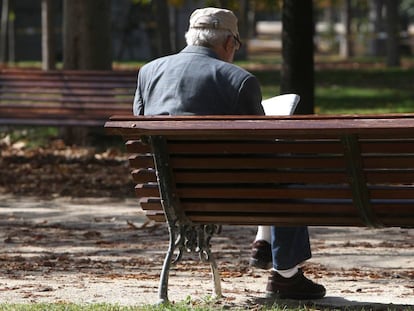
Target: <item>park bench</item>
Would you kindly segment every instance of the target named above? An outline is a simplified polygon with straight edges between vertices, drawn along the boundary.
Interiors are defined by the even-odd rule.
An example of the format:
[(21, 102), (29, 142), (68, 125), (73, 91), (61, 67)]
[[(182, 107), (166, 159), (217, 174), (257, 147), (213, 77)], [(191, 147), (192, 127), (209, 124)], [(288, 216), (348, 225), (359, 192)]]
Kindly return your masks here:
[(272, 116), (113, 116), (104, 125), (109, 134), (122, 136), (131, 155), (129, 160), (140, 203), (148, 218), (158, 222), (166, 221), (169, 229), (170, 240), (160, 279), (159, 297), (162, 302), (168, 300), (168, 276), (171, 263), (178, 261), (187, 249), (198, 252), (201, 259), (210, 263), (212, 270), (215, 294), (221, 296), (219, 271), (210, 250), (210, 238), (219, 231), (221, 225), (342, 226), (393, 227), (414, 227), (414, 114), (397, 115), (289, 116), (278, 117)]
[(0, 69), (0, 125), (24, 125), (63, 126), (102, 127), (109, 116), (116, 114), (130, 114), (132, 110), (131, 98), (133, 98), (136, 86), (136, 71), (115, 70), (107, 71), (61, 70), (46, 71), (31, 69)]

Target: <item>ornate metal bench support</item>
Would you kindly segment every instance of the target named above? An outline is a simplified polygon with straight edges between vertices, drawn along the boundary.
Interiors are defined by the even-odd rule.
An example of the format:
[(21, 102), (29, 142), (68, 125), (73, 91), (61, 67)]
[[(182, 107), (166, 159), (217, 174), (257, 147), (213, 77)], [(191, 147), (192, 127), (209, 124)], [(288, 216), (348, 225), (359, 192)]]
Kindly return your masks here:
[[(221, 227), (216, 225), (196, 225), (198, 226), (188, 225), (172, 224), (168, 223), (169, 235), (169, 246), (163, 265), (160, 278), (159, 290), (158, 294), (160, 303), (164, 303), (168, 301), (168, 287), (169, 273), (171, 265), (178, 263), (181, 259), (184, 252), (191, 252), (198, 253), (201, 261), (205, 262), (210, 264), (214, 286), (213, 291), (216, 297), (222, 297), (220, 276), (216, 262), (210, 248), (210, 240), (214, 234), (220, 232)], [(176, 255), (174, 253), (178, 251)]]
[[(201, 261), (210, 263), (214, 285), (214, 294), (219, 297), (222, 295), (220, 277), (216, 262), (210, 248), (210, 240), (213, 235), (220, 232), (221, 227), (213, 224), (209, 225), (193, 225), (185, 215), (180, 207), (180, 203), (175, 194), (173, 175), (170, 168), (166, 142), (164, 138), (157, 136), (151, 136), (150, 141), (154, 154), (154, 161), (156, 167), (161, 199), (169, 231), (169, 245), (161, 273), (158, 296), (160, 304), (168, 301), (168, 283), (170, 267), (181, 259), (184, 251), (198, 253)], [(178, 251), (176, 256), (173, 254)]]

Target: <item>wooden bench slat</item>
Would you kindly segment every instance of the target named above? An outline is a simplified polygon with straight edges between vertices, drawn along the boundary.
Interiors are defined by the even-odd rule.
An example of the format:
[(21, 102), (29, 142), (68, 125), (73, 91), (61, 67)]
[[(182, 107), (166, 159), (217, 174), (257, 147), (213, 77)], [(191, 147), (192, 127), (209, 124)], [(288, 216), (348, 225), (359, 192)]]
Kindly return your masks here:
[(142, 154), (151, 153), (151, 147), (149, 144), (145, 143), (144, 143), (140, 140), (129, 140), (125, 142), (125, 144), (127, 152), (132, 153)]
[[(274, 137), (279, 139), (298, 138), (336, 138), (352, 134), (359, 135), (362, 139), (408, 138), (414, 138), (414, 114), (402, 114), (388, 117), (384, 115), (370, 116), (348, 116), (340, 117), (330, 116), (326, 117), (318, 116), (308, 116), (278, 117), (264, 116), (259, 118), (248, 116), (244, 119), (239, 117), (227, 117), (219, 116), (215, 118), (209, 116), (203, 119), (198, 117), (175, 119), (169, 123), (170, 118), (164, 116), (159, 118), (119, 117), (123, 121), (119, 121), (114, 117), (106, 123), (106, 127), (115, 129), (113, 134), (123, 135), (133, 129), (136, 135), (164, 135), (170, 138), (181, 137), (185, 139), (202, 137), (206, 140), (218, 137), (232, 139), (237, 137), (247, 139), (252, 135), (256, 138)], [(222, 122), (225, 118), (226, 122)]]
[(150, 184), (146, 183), (148, 184), (137, 184), (135, 187), (135, 192), (139, 198), (144, 197), (159, 197), (160, 195), (159, 191), (158, 186), (157, 184)]
[[(297, 218), (287, 217), (283, 219), (280, 217), (271, 217), (267, 216), (263, 217), (254, 217), (248, 218), (243, 216), (236, 218), (233, 215), (229, 217), (199, 217), (188, 217), (194, 222), (202, 224), (212, 224), (210, 223), (229, 225), (255, 225), (258, 223), (265, 225), (272, 225), (276, 223), (280, 224), (282, 226), (295, 226), (303, 224), (304, 225), (323, 226), (327, 223), (329, 223), (333, 226), (364, 226), (364, 224), (354, 218), (338, 218), (340, 217), (324, 218), (317, 217), (315, 218)], [(395, 226), (402, 227), (406, 226), (406, 221), (400, 217), (394, 217), (388, 217), (382, 222), (384, 226), (390, 227)], [(153, 221), (161, 223), (166, 221), (163, 212), (155, 212), (153, 213), (147, 213), (146, 216)]]
[[(69, 108), (56, 108), (52, 107), (45, 109), (39, 109), (36, 107), (28, 109), (23, 109), (25, 108), (17, 109), (17, 108), (10, 112), (7, 110), (3, 110), (1, 116), (2, 119), (8, 118), (13, 119), (13, 118), (20, 119), (24, 122), (22, 119), (32, 119), (36, 117), (40, 119), (68, 119), (77, 120), (99, 120), (101, 121), (113, 112), (121, 108), (117, 107), (107, 107), (105, 110), (102, 106), (100, 109), (88, 109), (87, 107)], [(16, 112), (18, 115), (16, 118)]]
[(139, 202), (141, 206), (144, 211), (152, 210), (153, 211), (161, 211), (163, 214), (163, 210), (160, 198), (158, 197), (141, 197), (139, 200)]
[[(184, 203), (183, 208), (191, 212), (202, 212), (206, 210), (219, 213), (223, 212), (225, 213), (229, 212), (238, 214), (242, 211), (251, 210), (251, 218), (262, 217), (260, 214), (267, 211), (266, 217), (270, 217), (269, 214), (273, 214), (273, 218), (278, 213), (286, 213), (290, 212), (292, 217), (296, 214), (302, 214), (309, 210), (310, 205), (306, 204), (294, 203), (279, 204), (263, 203), (240, 204), (234, 203), (221, 204), (215, 203)], [(389, 204), (375, 204), (375, 208), (379, 217), (385, 221), (384, 225), (404, 225), (404, 220), (401, 220), (401, 217), (414, 217), (412, 209), (412, 205), (406, 204), (401, 204), (391, 203)], [(329, 208), (330, 205), (325, 203), (324, 205), (316, 203), (311, 208), (312, 213), (319, 213), (322, 215), (333, 213), (344, 216), (358, 218), (356, 210), (349, 205), (341, 204), (335, 205), (331, 203), (332, 209)], [(164, 222), (165, 220), (163, 216), (163, 211), (160, 200), (158, 203), (154, 202), (143, 202), (142, 205), (147, 214), (153, 215), (157, 215), (158, 219), (153, 220)], [(321, 221), (325, 220), (321, 215)], [(399, 217), (393, 216), (398, 213)], [(221, 222), (227, 224), (223, 219)], [(212, 219), (212, 224), (216, 221)]]
[(46, 95), (46, 96), (30, 96), (25, 97), (21, 96), (17, 97), (4, 96), (0, 97), (0, 107), (7, 107), (11, 108), (16, 107), (28, 107), (32, 104), (40, 105), (44, 103), (46, 104), (42, 106), (48, 108), (48, 105), (55, 104), (62, 105), (60, 104), (68, 103), (75, 104), (74, 107), (77, 107), (77, 105), (88, 106), (94, 107), (96, 103), (101, 104), (127, 104), (131, 105), (130, 98), (126, 97), (123, 98), (119, 96), (118, 97), (112, 96), (95, 96), (92, 94), (85, 95), (61, 96), (56, 96), (54, 97)]
[(367, 183), (372, 184), (384, 184), (388, 183), (395, 184), (408, 184), (413, 182), (414, 169), (398, 170), (387, 170), (384, 169), (380, 170), (369, 170), (365, 171), (365, 175)]
[(59, 70), (54, 71), (30, 70), (22, 69), (16, 70), (0, 69), (0, 124), (11, 125), (48, 125), (53, 126), (58, 125), (71, 126), (75, 125), (84, 126), (102, 126), (109, 116), (115, 114), (132, 114), (132, 97), (135, 92), (137, 75), (136, 71), (88, 71), (90, 72)]
[(177, 192), (178, 196), (183, 199), (190, 198), (205, 199), (214, 198), (237, 199), (248, 199), (252, 198), (273, 199), (304, 198), (302, 199), (311, 198), (351, 198), (352, 194), (349, 188), (333, 188), (299, 187), (296, 189), (285, 188), (247, 187), (221, 188), (223, 187), (205, 187), (201, 188), (187, 187), (178, 187)]
[(387, 187), (379, 187), (372, 189), (369, 190), (370, 195), (373, 200), (378, 199), (395, 199), (393, 200), (402, 199), (414, 199), (414, 185), (412, 185), (408, 187), (401, 186)]
[(150, 154), (135, 154), (133, 155), (132, 155), (128, 158), (130, 166), (133, 168), (155, 168), (155, 167), (152, 155)]
[(277, 183), (311, 183), (316, 181), (319, 183), (348, 183), (348, 177), (346, 172), (319, 170), (308, 171), (298, 170), (294, 171), (268, 170), (252, 170), (248, 171), (226, 170), (214, 171), (206, 170), (193, 170), (189, 172), (180, 170), (175, 171), (175, 181), (178, 183), (190, 183), (194, 184), (207, 183), (211, 183), (218, 180), (222, 183), (254, 183), (258, 182)]
[(131, 89), (124, 86), (123, 88), (108, 88), (99, 90), (99, 95), (96, 91), (96, 89), (88, 88), (81, 89), (81, 88), (72, 89), (64, 88), (42, 88), (16, 87), (10, 88), (10, 87), (2, 89), (0, 93), (5, 94), (0, 96), (1, 100), (4, 100), (8, 98), (19, 98), (23, 96), (29, 96), (38, 94), (44, 96), (83, 96), (94, 95), (102, 97), (111, 96), (131, 96)]
[(146, 211), (145, 216), (146, 214), (146, 217), (154, 221), (159, 222), (166, 222), (165, 215), (162, 211)]
[(141, 169), (136, 169), (131, 172), (134, 182), (138, 183), (157, 182), (156, 171), (153, 169), (147, 169), (139, 168)]
[[(201, 201), (185, 200), (181, 203), (183, 210), (193, 212), (203, 212), (207, 210), (213, 212), (229, 212), (240, 213), (248, 211), (252, 211), (251, 214), (270, 213), (283, 213), (300, 214), (309, 212), (322, 213), (330, 213), (351, 214), (357, 217), (357, 212), (353, 206), (352, 201), (344, 202), (337, 202), (329, 200), (322, 204), (316, 202), (312, 204), (299, 200), (288, 199), (290, 200), (269, 201), (247, 200), (242, 202), (240, 201), (225, 201), (221, 200)], [(162, 211), (161, 201), (159, 207)]]
[[(345, 212), (356, 211), (351, 200), (308, 200), (304, 201), (294, 200), (287, 200), (275, 202), (263, 201), (239, 201), (233, 200), (229, 201), (217, 200), (210, 200), (196, 201), (187, 199), (181, 203), (184, 210), (193, 211), (201, 211), (210, 210), (215, 212), (224, 211), (230, 211), (234, 212), (250, 210), (255, 213), (266, 212), (274, 212), (278, 211), (285, 212), (291, 211), (301, 213), (302, 211), (329, 212)], [(414, 203), (414, 199), (408, 200), (396, 199), (398, 200), (383, 200), (371, 203), (377, 214), (382, 215), (397, 214), (414, 216), (412, 209)], [(160, 198), (153, 197), (151, 198), (142, 198), (140, 202), (144, 210), (156, 210), (163, 211)]]
[(344, 168), (344, 158), (334, 157), (322, 157), (318, 158), (314, 157), (297, 157), (291, 156), (287, 157), (278, 157), (276, 156), (272, 158), (266, 157), (240, 157), (236, 156), (234, 157), (215, 158), (213, 157), (180, 157), (178, 158), (174, 157), (170, 159), (172, 167), (176, 169), (192, 168), (201, 169), (238, 169), (242, 168), (249, 169), (272, 169), (289, 167), (290, 168), (305, 168), (309, 169), (326, 168)]
[(347, 217), (344, 215), (330, 216), (322, 217), (325, 215), (312, 214), (308, 216), (291, 217), (291, 215), (281, 216), (276, 216), (272, 214), (265, 214), (260, 216), (254, 215), (234, 215), (232, 214), (228, 215), (221, 213), (217, 213), (216, 215), (203, 213), (202, 215), (188, 215), (189, 219), (194, 222), (204, 224), (208, 224), (212, 223), (216, 224), (239, 225), (254, 225), (258, 223), (265, 225), (272, 225), (276, 223), (282, 226), (296, 226), (299, 224), (307, 224), (311, 226), (323, 226), (323, 224), (328, 223), (332, 224), (332, 226), (344, 226), (346, 225), (361, 226), (364, 224), (356, 218), (351, 216)]
[(0, 78), (0, 87), (5, 88), (6, 94), (11, 88), (23, 89), (27, 88), (33, 91), (37, 89), (41, 93), (45, 88), (54, 89), (76, 89), (80, 90), (85, 89), (105, 90), (112, 89), (121, 89), (119, 90), (128, 89), (130, 90), (137, 85), (136, 84), (130, 83), (125, 83), (121, 84), (119, 80), (117, 85), (112, 82), (107, 83), (102, 81), (91, 82), (83, 81), (53, 81), (49, 82), (47, 81), (43, 81), (39, 77), (40, 81), (18, 82), (2, 81)]
[(392, 139), (394, 140), (386, 139), (379, 139), (375, 140), (360, 140), (360, 149), (363, 154), (401, 154), (414, 153), (414, 139)]
[[(125, 109), (123, 104), (115, 105), (110, 105), (109, 103), (93, 104), (94, 103), (84, 104), (74, 103), (66, 104), (62, 102), (58, 105), (51, 104), (49, 105), (42, 104), (38, 105), (32, 104), (34, 105), (26, 104), (28, 105), (2, 106), (0, 104), (0, 108), (2, 111), (2, 116), (9, 115), (17, 114), (18, 116), (25, 115), (29, 110), (32, 114), (44, 113), (48, 113), (58, 115), (60, 112), (68, 114), (69, 113), (75, 117), (81, 117), (74, 113), (80, 110), (84, 110), (91, 111), (91, 113), (96, 113), (107, 114), (108, 112), (121, 111)], [(98, 111), (103, 109), (103, 112)]]
[(409, 169), (413, 168), (414, 153), (413, 155), (406, 154), (408, 155), (392, 156), (363, 156), (362, 160), (364, 168), (369, 169), (402, 169), (406, 168)]
[(376, 213), (376, 214), (381, 216), (381, 218), (385, 220), (389, 216), (393, 217), (397, 215), (402, 218), (407, 217), (414, 217), (414, 213), (412, 209), (413, 203), (414, 205), (414, 200), (401, 200), (397, 199), (397, 200), (390, 201), (387, 203), (372, 203), (372, 206)]
[(0, 125), (3, 124), (14, 125), (27, 126), (28, 124), (36, 126), (54, 126), (58, 127), (67, 126), (71, 127), (75, 126), (94, 127), (99, 127), (104, 125), (105, 120), (100, 118), (96, 120), (93, 120), (89, 118), (80, 119), (78, 118), (64, 118), (63, 120), (61, 116), (54, 118), (46, 115), (43, 117), (38, 115), (37, 118), (30, 118), (28, 117), (23, 119), (21, 118), (9, 118), (11, 117), (3, 118), (0, 117)]
[(253, 154), (258, 153), (262, 154), (271, 153), (299, 153), (304, 154), (308, 153), (313, 154), (343, 154), (343, 146), (339, 140), (303, 141), (294, 141), (290, 142), (286, 141), (267, 141), (263, 142), (253, 141), (250, 144), (245, 141), (241, 142), (227, 141), (208, 141), (201, 143), (197, 142), (179, 141), (173, 141), (169, 140), (168, 149), (171, 155), (180, 154), (204, 154), (202, 155), (217, 154), (235, 153), (244, 154)]

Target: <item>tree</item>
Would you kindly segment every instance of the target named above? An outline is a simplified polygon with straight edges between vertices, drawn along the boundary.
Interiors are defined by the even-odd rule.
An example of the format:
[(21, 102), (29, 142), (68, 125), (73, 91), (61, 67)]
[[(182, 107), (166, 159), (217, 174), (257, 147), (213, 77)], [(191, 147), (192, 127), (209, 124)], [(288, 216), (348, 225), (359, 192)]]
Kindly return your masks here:
[(387, 66), (392, 67), (396, 67), (400, 66), (400, 33), (399, 12), (398, 12), (400, 1), (398, 0), (387, 0), (385, 1), (387, 15), (386, 17), (387, 21), (386, 22), (387, 44), (386, 62)]
[(104, 70), (108, 70), (112, 68), (112, 51), (111, 28), (111, 0), (64, 0), (64, 10), (63, 41), (64, 45), (63, 52), (63, 57), (64, 69)]
[[(64, 16), (63, 27), (63, 68), (73, 70), (112, 70), (112, 64), (111, 15), (111, 0), (64, 0), (64, 5), (63, 12)], [(86, 144), (87, 140), (88, 131), (86, 128), (74, 127), (66, 127), (61, 129), (61, 134), (66, 143)]]
[(384, 0), (369, 0), (369, 18), (371, 29), (371, 36), (369, 50), (371, 56), (379, 56), (384, 55), (384, 51), (383, 46), (384, 41), (380, 38), (379, 34), (383, 32), (384, 30), (383, 12)]
[(154, 0), (154, 14), (156, 21), (157, 27), (158, 33), (157, 31), (158, 39), (158, 46), (159, 48), (157, 57), (166, 55), (171, 54), (172, 50), (171, 39), (170, 25), (169, 12), (169, 7), (167, 1), (163, 0)]
[(41, 5), (42, 34), (42, 70), (50, 70), (55, 69), (56, 58), (55, 55), (55, 46), (54, 25), (53, 21), (54, 13), (54, 0), (42, 0)]
[(352, 15), (352, 9), (351, 0), (344, 0), (343, 4), (341, 18), (342, 16), (342, 21), (344, 25), (344, 32), (340, 47), (340, 55), (345, 58), (349, 58), (352, 57), (354, 53), (353, 48), (353, 44), (351, 27)]
[(7, 55), (8, 39), (9, 14), (10, 9), (9, 8), (9, 0), (3, 0), (2, 3), (1, 17), (0, 46), (0, 63), (6, 63), (8, 59)]
[(296, 114), (312, 114), (314, 110), (314, 49), (313, 38), (314, 32), (313, 9), (312, 1), (292, 0), (284, 0), (283, 4), (282, 21), (283, 26), (282, 35), (282, 55), (281, 86), (281, 94), (290, 93), (295, 93), (301, 96), (301, 105), (298, 106)]

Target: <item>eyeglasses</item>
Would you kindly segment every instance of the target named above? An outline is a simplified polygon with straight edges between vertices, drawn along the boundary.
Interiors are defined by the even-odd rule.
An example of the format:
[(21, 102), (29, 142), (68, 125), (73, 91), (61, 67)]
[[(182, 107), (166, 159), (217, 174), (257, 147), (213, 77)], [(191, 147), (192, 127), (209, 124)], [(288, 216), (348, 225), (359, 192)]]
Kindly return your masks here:
[(237, 45), (236, 50), (238, 50), (242, 47), (242, 43), (238, 37), (239, 36), (233, 36), (233, 37), (235, 40), (238, 46)]

